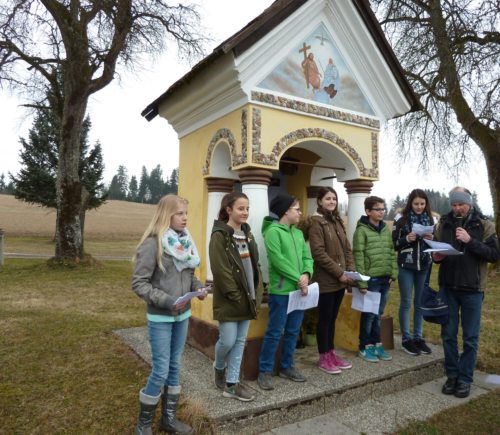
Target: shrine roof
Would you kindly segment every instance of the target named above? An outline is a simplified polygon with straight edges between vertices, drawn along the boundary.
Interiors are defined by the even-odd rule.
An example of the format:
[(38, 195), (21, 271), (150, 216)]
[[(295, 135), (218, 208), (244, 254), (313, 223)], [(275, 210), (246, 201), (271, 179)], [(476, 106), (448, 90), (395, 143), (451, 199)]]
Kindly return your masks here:
[[(235, 58), (239, 56), (267, 34), (309, 0), (276, 0), (258, 16), (240, 30), (220, 44), (208, 56), (203, 59), (181, 78), (175, 82), (162, 94), (147, 106), (141, 113), (149, 122), (158, 115), (159, 105), (165, 102), (179, 90), (193, 81), (196, 76), (221, 57), (231, 52)], [(401, 66), (386, 38), (380, 24), (370, 6), (368, 0), (351, 0), (376, 44), (395, 79), (411, 106), (410, 111), (416, 111), (421, 109), (421, 104), (413, 89), (405, 77)]]

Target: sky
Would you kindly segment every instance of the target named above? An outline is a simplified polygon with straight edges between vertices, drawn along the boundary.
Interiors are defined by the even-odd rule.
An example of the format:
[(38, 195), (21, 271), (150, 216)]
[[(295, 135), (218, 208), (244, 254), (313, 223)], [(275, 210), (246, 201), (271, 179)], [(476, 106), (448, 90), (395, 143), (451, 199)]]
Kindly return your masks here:
[[(120, 70), (117, 78), (108, 86), (90, 98), (88, 110), (92, 123), (90, 135), (91, 144), (99, 140), (103, 149), (105, 168), (104, 180), (109, 184), (119, 165), (124, 165), (128, 170), (129, 176), (135, 175), (139, 178), (143, 164), (150, 171), (160, 163), (166, 177), (178, 164), (178, 137), (166, 120), (158, 116), (150, 122), (140, 115), (142, 110), (165, 91), (168, 87), (190, 70), (191, 65), (180, 62), (172, 48), (154, 62), (145, 62), (133, 72)], [(484, 160), (478, 149), (472, 153), (470, 166), (456, 179), (441, 171), (438, 164), (425, 173), (418, 169), (416, 160), (402, 165), (397, 155), (393, 139), (389, 131), (383, 131), (379, 140), (380, 158), (380, 180), (375, 183), (372, 193), (390, 200), (399, 195), (404, 198), (413, 188), (432, 189), (446, 193), (455, 185), (463, 185), (478, 193), (478, 201), (483, 212), (492, 214), (493, 209)], [(207, 48), (207, 54), (223, 41), (239, 30), (271, 4), (273, 0), (254, 0), (248, 3), (232, 0), (199, 0), (202, 24), (213, 41)], [(16, 173), (20, 170), (19, 155), (19, 137), (27, 137), (32, 120), (26, 110), (20, 106), (24, 101), (0, 88), (0, 174)], [(341, 189), (337, 189), (341, 200), (348, 199)]]

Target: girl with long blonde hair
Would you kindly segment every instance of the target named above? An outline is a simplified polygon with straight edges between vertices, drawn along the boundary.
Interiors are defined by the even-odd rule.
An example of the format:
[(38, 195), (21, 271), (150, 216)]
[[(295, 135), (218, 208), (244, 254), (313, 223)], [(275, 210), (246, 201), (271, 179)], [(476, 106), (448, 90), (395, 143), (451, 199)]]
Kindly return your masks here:
[(180, 371), (181, 359), (187, 335), (190, 314), (190, 301), (178, 302), (179, 298), (190, 292), (199, 291), (198, 299), (204, 299), (206, 292), (204, 286), (194, 275), (194, 269), (200, 265), (200, 259), (196, 247), (187, 229), (187, 200), (175, 195), (165, 195), (159, 202), (153, 217), (142, 237), (135, 255), (135, 268), (132, 281), (133, 291), (147, 303), (148, 334), (152, 352), (152, 370), (146, 385), (140, 392), (140, 412), (135, 434), (152, 435), (151, 427), (157, 404), (162, 396), (162, 414), (159, 428), (170, 433), (187, 434), (192, 433), (192, 428), (176, 419), (176, 412), (180, 394)]

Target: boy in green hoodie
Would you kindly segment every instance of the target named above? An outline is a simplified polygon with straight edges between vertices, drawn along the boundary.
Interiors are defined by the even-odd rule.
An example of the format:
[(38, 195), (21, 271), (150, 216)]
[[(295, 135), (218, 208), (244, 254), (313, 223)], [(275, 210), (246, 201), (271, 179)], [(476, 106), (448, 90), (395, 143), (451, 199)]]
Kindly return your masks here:
[(272, 378), (275, 356), (282, 334), (284, 336), (280, 362), (279, 376), (297, 382), (305, 382), (305, 377), (294, 367), (293, 360), (297, 340), (304, 314), (304, 310), (296, 310), (287, 314), (288, 301), (290, 292), (300, 289), (307, 296), (307, 286), (313, 273), (313, 261), (301, 231), (295, 227), (299, 221), (301, 214), (299, 203), (294, 197), (284, 194), (279, 194), (271, 201), (270, 208), (271, 212), (277, 216), (279, 221), (267, 216), (264, 220), (262, 229), (268, 258), (269, 270), (269, 319), (262, 345), (259, 360), (259, 371), (258, 382), (260, 387), (265, 390), (270, 390), (274, 388)]
[(359, 350), (359, 356), (369, 362), (379, 362), (379, 360), (391, 360), (392, 356), (385, 351), (381, 342), (380, 323), (380, 318), (384, 311), (388, 298), (391, 281), (396, 281), (398, 274), (398, 269), (396, 257), (392, 242), (391, 232), (383, 220), (385, 209), (385, 201), (381, 198), (374, 196), (366, 197), (364, 204), (366, 216), (362, 216), (358, 222), (353, 238), (353, 254), (357, 272), (371, 277), (368, 282), (358, 282), (358, 287), (363, 294), (368, 291), (381, 293), (379, 310), (377, 314), (362, 312), (360, 321)]

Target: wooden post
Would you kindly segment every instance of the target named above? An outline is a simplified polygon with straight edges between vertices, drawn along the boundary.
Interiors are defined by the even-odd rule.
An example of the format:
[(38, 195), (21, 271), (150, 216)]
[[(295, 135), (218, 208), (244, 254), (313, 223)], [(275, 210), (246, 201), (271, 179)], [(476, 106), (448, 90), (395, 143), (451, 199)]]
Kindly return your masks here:
[(1, 267), (4, 263), (4, 232), (0, 227), (0, 265)]

